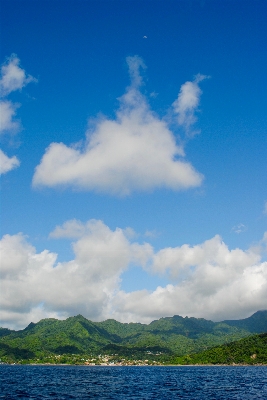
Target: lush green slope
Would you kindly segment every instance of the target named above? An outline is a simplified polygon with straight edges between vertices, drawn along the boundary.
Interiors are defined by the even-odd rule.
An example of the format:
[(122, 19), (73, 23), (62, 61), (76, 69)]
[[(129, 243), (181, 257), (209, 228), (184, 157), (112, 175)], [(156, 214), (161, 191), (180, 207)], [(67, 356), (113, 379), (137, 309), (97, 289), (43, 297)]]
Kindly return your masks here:
[(132, 323), (121, 323), (111, 319), (101, 322), (93, 322), (80, 315), (63, 320), (49, 319), (44, 319), (35, 324), (31, 323), (28, 327), (20, 331), (12, 331), (4, 328), (0, 328), (0, 358), (11, 356), (11, 360), (37, 358), (42, 359), (50, 355), (64, 354), (68, 355), (81, 354), (118, 354), (128, 356), (146, 357), (148, 352), (156, 352), (168, 356), (172, 355), (179, 356), (199, 352), (221, 344), (228, 343), (249, 336), (258, 328), (257, 334), (263, 331), (267, 332), (267, 311), (261, 311), (244, 320), (224, 322), (214, 322), (203, 319), (191, 318), (177, 316), (159, 319), (148, 324)]
[(262, 333), (264, 334), (250, 336), (241, 340), (215, 347), (200, 353), (179, 357), (174, 357), (171, 361), (175, 364), (247, 364), (251, 365), (256, 364), (267, 364), (267, 333)]
[(63, 321), (52, 319), (46, 319), (42, 320), (36, 324), (32, 323), (22, 331), (13, 332), (1, 338), (0, 343), (8, 345), (10, 348), (23, 349), (27, 349), (38, 357), (42, 357), (45, 354), (79, 354), (87, 352), (92, 353), (97, 351), (107, 344), (113, 342), (117, 342), (118, 338), (114, 335), (110, 334), (102, 328), (98, 327), (92, 322), (79, 315), (78, 316), (69, 318)]
[(0, 338), (4, 336), (7, 336), (13, 332), (16, 332), (9, 329), (0, 327)]
[[(103, 328), (110, 333), (120, 336), (121, 340), (120, 344), (124, 346), (135, 347), (139, 347), (156, 346), (160, 347), (163, 351), (167, 349), (176, 354), (182, 355), (187, 353), (200, 351), (213, 346), (232, 341), (248, 336), (251, 332), (247, 330), (233, 326), (230, 326), (222, 322), (216, 323), (203, 319), (192, 318), (177, 316), (162, 318), (147, 325), (134, 323), (126, 324), (120, 323), (114, 320), (109, 320), (95, 324)], [(267, 320), (266, 322), (266, 331), (267, 329)]]

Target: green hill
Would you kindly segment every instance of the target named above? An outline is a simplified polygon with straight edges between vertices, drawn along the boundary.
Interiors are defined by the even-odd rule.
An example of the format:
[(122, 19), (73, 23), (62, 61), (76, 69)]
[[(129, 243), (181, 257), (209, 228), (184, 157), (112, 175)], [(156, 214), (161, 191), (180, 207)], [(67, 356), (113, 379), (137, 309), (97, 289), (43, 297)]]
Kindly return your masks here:
[(210, 349), (199, 353), (176, 358), (172, 358), (172, 362), (175, 364), (246, 364), (252, 365), (259, 364), (267, 364), (267, 332), (262, 334), (250, 336), (244, 339), (219, 346)]
[(13, 332), (16, 332), (14, 331), (13, 331), (7, 328), (0, 328), (0, 338), (4, 336), (7, 336)]
[[(171, 351), (176, 354), (182, 355), (191, 352), (197, 352), (216, 345), (236, 340), (251, 334), (251, 331), (228, 325), (222, 322), (216, 323), (209, 320), (176, 316), (163, 318), (154, 321), (147, 325), (134, 323), (124, 324), (113, 320), (109, 320), (95, 324), (102, 327), (110, 333), (118, 335), (121, 339), (119, 343), (124, 346), (137, 347), (157, 346)], [(267, 320), (266, 322), (266, 331), (267, 329)]]
[(57, 354), (68, 353), (83, 353), (88, 351), (93, 352), (97, 351), (107, 344), (113, 342), (117, 342), (118, 338), (93, 323), (80, 315), (69, 318), (63, 321), (54, 319), (44, 319), (35, 324), (31, 322), (24, 330), (18, 331), (14, 331), (6, 336), (0, 337), (0, 343), (4, 343), (14, 348), (25, 349), (29, 350), (39, 356), (45, 353)]
[(228, 320), (222, 321), (228, 325), (247, 330), (254, 333), (261, 333), (266, 332), (267, 318), (267, 312), (265, 311), (258, 311), (255, 313), (250, 317), (245, 319), (235, 320)]
[(238, 321), (213, 322), (202, 318), (192, 318), (177, 316), (163, 318), (154, 321), (149, 324), (131, 323), (121, 323), (111, 319), (101, 322), (93, 322), (80, 315), (63, 320), (51, 319), (44, 319), (36, 323), (31, 323), (24, 330), (14, 331), (4, 328), (0, 328), (0, 359), (5, 360), (39, 359), (43, 360), (50, 356), (63, 355), (72, 356), (77, 355), (118, 354), (122, 357), (130, 357), (147, 358), (147, 354), (156, 354), (162, 358), (177, 357), (195, 353), (199, 353), (212, 347), (235, 341), (255, 333), (267, 332), (267, 311), (260, 311), (246, 319)]

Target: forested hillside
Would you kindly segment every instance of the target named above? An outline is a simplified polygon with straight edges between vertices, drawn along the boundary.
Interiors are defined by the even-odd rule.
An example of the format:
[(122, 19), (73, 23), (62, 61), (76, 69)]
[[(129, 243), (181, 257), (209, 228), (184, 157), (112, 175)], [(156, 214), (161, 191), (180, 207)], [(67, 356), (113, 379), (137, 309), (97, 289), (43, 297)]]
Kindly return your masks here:
[(232, 342), (251, 335), (256, 332), (258, 333), (267, 332), (267, 311), (260, 311), (248, 318), (238, 321), (232, 321), (214, 322), (200, 318), (192, 318), (177, 316), (162, 318), (149, 324), (131, 323), (121, 323), (112, 319), (101, 322), (93, 322), (80, 315), (63, 320), (51, 319), (44, 319), (36, 323), (31, 323), (24, 330), (14, 331), (4, 328), (0, 328), (0, 358), (4, 361), (11, 360), (15, 361), (32, 359), (45, 360), (48, 356), (69, 355), (80, 355), (85, 354), (93, 356), (101, 353), (109, 355), (117, 354), (121, 356), (130, 357), (146, 358), (150, 355), (157, 354), (159, 358), (166, 360), (172, 357), (178, 357), (195, 353), (199, 353), (216, 346)]
[(200, 353), (175, 358), (171, 361), (175, 364), (245, 364), (253, 365), (258, 364), (267, 364), (267, 333), (250, 336), (241, 340), (215, 347)]

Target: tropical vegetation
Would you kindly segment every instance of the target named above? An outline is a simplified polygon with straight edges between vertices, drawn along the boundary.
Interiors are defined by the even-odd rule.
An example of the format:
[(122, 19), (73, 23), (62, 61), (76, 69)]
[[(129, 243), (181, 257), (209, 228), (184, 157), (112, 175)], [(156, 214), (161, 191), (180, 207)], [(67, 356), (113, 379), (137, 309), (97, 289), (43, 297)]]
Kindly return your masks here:
[(91, 363), (118, 363), (126, 360), (138, 363), (170, 364), (243, 363), (251, 364), (260, 363), (267, 363), (266, 354), (267, 311), (258, 311), (250, 317), (242, 320), (215, 322), (199, 318), (191, 318), (178, 316), (168, 317), (153, 321), (149, 324), (133, 323), (122, 323), (111, 319), (101, 322), (93, 322), (80, 315), (62, 320), (52, 319), (44, 319), (36, 323), (30, 323), (25, 329), (16, 331), (5, 328), (0, 328), (0, 358), (2, 362), (17, 363), (72, 363), (76, 364)]

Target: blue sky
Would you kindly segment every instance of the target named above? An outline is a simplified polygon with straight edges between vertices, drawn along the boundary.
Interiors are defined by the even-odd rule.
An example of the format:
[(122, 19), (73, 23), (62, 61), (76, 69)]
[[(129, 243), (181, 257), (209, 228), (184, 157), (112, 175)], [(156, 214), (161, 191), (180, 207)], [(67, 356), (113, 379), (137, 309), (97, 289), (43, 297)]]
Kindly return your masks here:
[(266, 78), (267, 54), (266, 1), (219, 1), (173, 1), (71, 0), (65, 1), (1, 0), (1, 178), (2, 326), (19, 328), (45, 317), (65, 318), (80, 313), (93, 320), (112, 318), (127, 322), (132, 321), (148, 322), (156, 318), (178, 314), (219, 320), (246, 317), (267, 305), (266, 223), (267, 219), (267, 121)]

